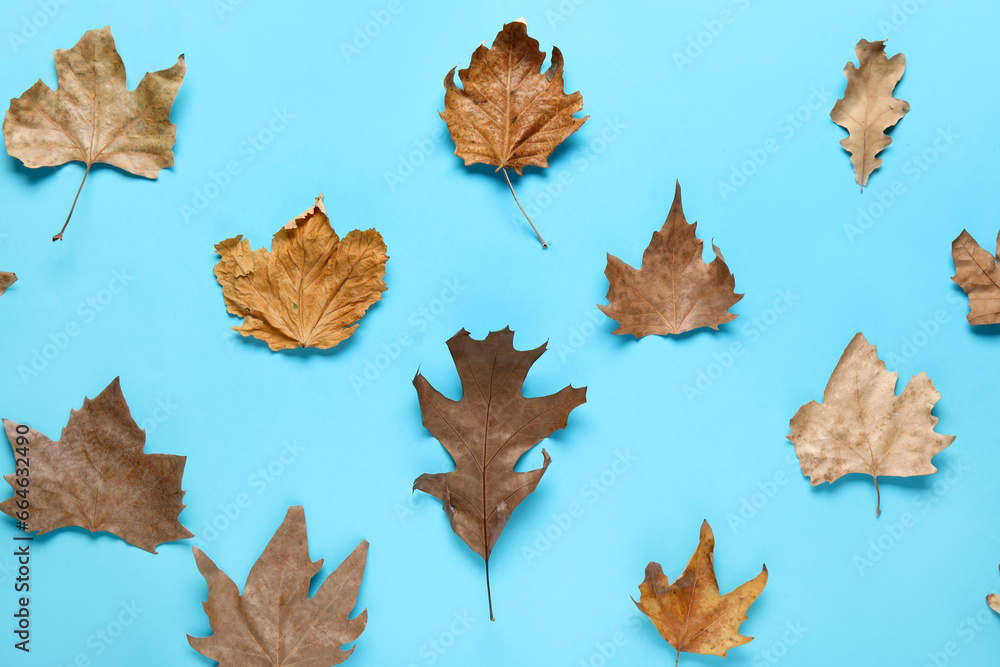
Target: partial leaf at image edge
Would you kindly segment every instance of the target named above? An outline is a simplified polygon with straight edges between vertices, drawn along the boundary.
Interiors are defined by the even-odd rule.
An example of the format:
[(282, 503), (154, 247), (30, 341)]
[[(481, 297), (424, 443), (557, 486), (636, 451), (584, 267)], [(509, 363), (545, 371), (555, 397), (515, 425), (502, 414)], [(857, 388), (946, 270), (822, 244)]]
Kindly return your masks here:
[[(960, 235), (952, 243), (952, 254), (956, 273), (951, 279), (959, 285), (968, 296), (969, 307), (968, 322), (973, 325), (986, 325), (1000, 323), (1000, 267), (997, 262), (997, 257), (981, 247), (969, 233), (963, 229)], [(1000, 235), (997, 237), (997, 252), (1000, 256)]]
[(13, 273), (0, 271), (0, 296), (2, 296), (8, 288), (12, 286), (17, 280), (17, 276)]

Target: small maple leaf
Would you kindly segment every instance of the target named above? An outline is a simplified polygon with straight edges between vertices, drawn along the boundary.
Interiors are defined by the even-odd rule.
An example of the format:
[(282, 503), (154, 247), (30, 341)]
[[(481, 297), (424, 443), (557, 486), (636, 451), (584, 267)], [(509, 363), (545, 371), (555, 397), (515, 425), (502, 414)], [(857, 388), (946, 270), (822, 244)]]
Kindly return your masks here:
[(544, 247), (547, 245), (517, 199), (506, 170), (510, 168), (520, 175), (525, 166), (548, 167), (548, 157), (558, 145), (583, 125), (589, 116), (577, 119), (573, 114), (583, 109), (582, 95), (578, 92), (568, 95), (563, 92), (563, 57), (560, 50), (553, 46), (550, 67), (542, 74), (541, 69), (545, 56), (536, 40), (528, 36), (526, 23), (521, 19), (504, 25), (489, 49), (481, 45), (473, 52), (469, 68), (457, 71), (463, 88), (459, 88), (454, 81), (455, 67), (445, 77), (445, 110), (439, 114), (447, 124), (456, 146), (455, 154), (464, 160), (465, 165), (480, 163), (490, 164), (503, 172), (516, 201)]
[(455, 471), (446, 473), (422, 474), (413, 487), (439, 498), (455, 533), (486, 561), (486, 578), (491, 621), (493, 617), (489, 581), (489, 557), (500, 535), (515, 508), (535, 489), (551, 460), (544, 448), (542, 468), (516, 473), (513, 467), (524, 454), (555, 431), (565, 427), (571, 410), (586, 402), (586, 388), (567, 387), (549, 396), (526, 398), (522, 395), (522, 385), (531, 366), (545, 351), (546, 345), (527, 351), (519, 351), (513, 348), (514, 332), (508, 328), (490, 334), (482, 341), (473, 340), (467, 331), (461, 330), (447, 342), (462, 384), (462, 398), (456, 401), (446, 398), (418, 373), (413, 381), (418, 394), (424, 425), (455, 460)]
[(640, 585), (640, 601), (632, 600), (642, 612), (648, 616), (665, 640), (677, 650), (676, 665), (681, 652), (716, 655), (726, 657), (728, 649), (748, 643), (754, 638), (739, 635), (739, 627), (747, 618), (747, 610), (765, 587), (769, 574), (765, 565), (759, 575), (727, 594), (721, 596), (714, 570), (713, 554), (715, 541), (711, 527), (706, 520), (702, 525), (698, 546), (680, 578), (671, 585), (659, 562), (651, 562), (646, 566), (644, 582)]
[(251, 251), (250, 242), (239, 235), (214, 246), (221, 258), (214, 270), (229, 313), (244, 318), (244, 324), (233, 328), (244, 336), (252, 336), (264, 341), (274, 351), (299, 347), (332, 348), (350, 336), (369, 307), (380, 299), (387, 286), (383, 280), (387, 258), (384, 240), (375, 229), (351, 231), (342, 241), (332, 228), (320, 195), (313, 206), (287, 224), (273, 236), (271, 252), (263, 248)]
[(368, 543), (363, 540), (323, 583), (313, 597), (309, 597), (310, 583), (322, 566), (324, 560), (314, 562), (310, 560), (303, 506), (293, 506), (251, 570), (242, 596), (233, 581), (199, 548), (193, 549), (198, 568), (208, 584), (209, 596), (203, 607), (209, 618), (213, 634), (203, 638), (188, 636), (189, 643), (196, 651), (226, 667), (325, 667), (343, 663), (355, 649), (342, 650), (343, 646), (358, 639), (367, 624), (367, 609), (353, 618), (349, 616), (356, 603), (365, 567)]
[(858, 333), (844, 351), (825, 388), (823, 404), (812, 401), (800, 408), (790, 421), (792, 433), (786, 437), (793, 442), (803, 472), (814, 485), (835, 481), (845, 474), (856, 473), (872, 475), (878, 497), (876, 511), (880, 515), (879, 476), (908, 476), (932, 474), (938, 471), (931, 461), (934, 456), (952, 443), (956, 437), (934, 432), (938, 419), (931, 414), (933, 407), (941, 397), (924, 371), (913, 377), (899, 396), (894, 393), (898, 374), (886, 370), (885, 363), (878, 358), (875, 346), (869, 344), (862, 333)]
[[(4, 477), (16, 494), (0, 503), (0, 511), (18, 517), (18, 500), (29, 499), (30, 516), (27, 522), (31, 530), (43, 534), (66, 526), (80, 526), (92, 532), (107, 531), (142, 549), (154, 553), (160, 544), (194, 536), (177, 519), (184, 507), (181, 483), (186, 456), (144, 453), (145, 432), (134, 422), (117, 378), (94, 399), (85, 399), (81, 410), (73, 410), (58, 442), (26, 426), (4, 419), (4, 426), (18, 465), (26, 467)], [(24, 469), (30, 470), (30, 499), (20, 493), (26, 488), (19, 483)]]
[(860, 63), (858, 68), (849, 60), (844, 69), (844, 74), (848, 81), (843, 98), (837, 100), (831, 114), (831, 119), (849, 132), (849, 136), (839, 143), (850, 153), (857, 183), (863, 188), (867, 185), (870, 174), (882, 164), (882, 160), (875, 156), (893, 142), (884, 131), (895, 125), (909, 110), (909, 103), (892, 97), (893, 90), (903, 75), (905, 67), (905, 54), (899, 53), (889, 59), (885, 53), (885, 40), (872, 42), (861, 39), (854, 49)]
[[(952, 244), (952, 251), (956, 272), (952, 279), (968, 294), (970, 311), (967, 318), (971, 325), (1000, 324), (1000, 268), (997, 264), (997, 258), (981, 247), (967, 231), (963, 230)], [(997, 238), (997, 252), (1000, 256), (1000, 236)]]
[(675, 187), (675, 195), (668, 217), (660, 230), (653, 233), (651, 241), (644, 254), (640, 269), (633, 268), (609, 253), (605, 273), (609, 281), (608, 306), (597, 305), (607, 316), (619, 322), (619, 326), (613, 333), (621, 335), (631, 334), (638, 338), (651, 334), (665, 335), (681, 333), (702, 327), (718, 330), (718, 326), (737, 318), (727, 310), (744, 297), (735, 293), (735, 280), (718, 247), (712, 244), (716, 257), (710, 264), (702, 260), (703, 243), (696, 235), (697, 223), (687, 223), (682, 209), (681, 190), (678, 182)]
[(17, 276), (11, 272), (4, 272), (0, 271), (0, 296), (2, 296), (7, 289), (17, 281)]
[(40, 79), (19, 98), (13, 99), (2, 124), (8, 153), (30, 168), (56, 166), (78, 160), (86, 165), (86, 171), (65, 224), (52, 241), (61, 239), (91, 167), (96, 163), (109, 164), (139, 176), (156, 180), (159, 170), (173, 165), (173, 146), (176, 140), (176, 126), (169, 121), (171, 107), (183, 80), (186, 69), (183, 54), (172, 68), (146, 74), (134, 91), (128, 91), (124, 65), (117, 51), (110, 27), (87, 32), (71, 50), (55, 50), (58, 87), (53, 91)]

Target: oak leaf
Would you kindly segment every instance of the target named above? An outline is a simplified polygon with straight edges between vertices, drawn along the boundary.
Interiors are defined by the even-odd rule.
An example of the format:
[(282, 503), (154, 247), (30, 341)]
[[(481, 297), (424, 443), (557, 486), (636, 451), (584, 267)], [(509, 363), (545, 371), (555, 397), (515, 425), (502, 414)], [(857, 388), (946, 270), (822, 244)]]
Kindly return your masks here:
[(228, 239), (214, 246), (221, 259), (213, 270), (222, 288), (228, 313), (245, 318), (243, 324), (233, 328), (244, 336), (252, 336), (264, 341), (274, 351), (299, 347), (332, 348), (350, 336), (369, 307), (380, 299), (387, 288), (385, 283), (386, 245), (376, 229), (351, 231), (341, 240), (330, 224), (320, 195), (313, 206), (287, 224), (273, 236), (271, 252), (263, 248), (252, 250), (249, 241), (240, 236)]
[(698, 546), (680, 578), (671, 585), (659, 562), (651, 562), (646, 566), (644, 582), (639, 586), (641, 595), (636, 607), (648, 616), (665, 640), (677, 650), (676, 665), (681, 652), (726, 656), (728, 649), (748, 643), (754, 638), (739, 635), (739, 627), (747, 618), (747, 610), (765, 587), (768, 577), (766, 565), (756, 577), (725, 595), (721, 596), (714, 570), (714, 533), (706, 520), (702, 525)]
[(885, 40), (872, 42), (861, 39), (854, 49), (859, 61), (858, 68), (849, 60), (844, 69), (844, 74), (848, 81), (843, 98), (837, 100), (830, 115), (832, 120), (849, 132), (849, 136), (839, 143), (850, 153), (857, 183), (863, 188), (867, 185), (870, 174), (883, 163), (876, 155), (891, 144), (892, 140), (884, 131), (896, 124), (909, 110), (909, 102), (893, 98), (892, 91), (903, 75), (905, 67), (905, 54), (899, 53), (888, 59), (885, 53)]
[[(550, 67), (542, 74), (541, 69), (545, 56), (536, 40), (528, 36), (526, 23), (522, 19), (504, 25), (489, 49), (483, 43), (474, 51), (468, 68), (459, 70), (458, 75), (463, 87), (459, 88), (454, 82), (455, 67), (445, 77), (445, 110), (439, 114), (446, 123), (456, 146), (455, 154), (463, 159), (465, 164), (486, 163), (503, 172), (512, 193), (517, 201), (506, 169), (510, 168), (520, 175), (525, 166), (548, 167), (548, 157), (558, 145), (583, 125), (589, 116), (580, 119), (573, 115), (584, 107), (579, 91), (568, 95), (563, 92), (563, 55), (554, 45)], [(532, 227), (543, 246), (547, 245), (532, 223)]]
[(226, 667), (326, 667), (343, 663), (355, 649), (342, 650), (343, 646), (358, 639), (367, 624), (367, 609), (353, 618), (348, 617), (356, 603), (365, 568), (368, 544), (363, 540), (323, 583), (313, 597), (309, 597), (310, 582), (323, 566), (323, 559), (314, 562), (310, 560), (303, 506), (293, 506), (251, 570), (242, 595), (233, 581), (206, 555), (196, 546), (193, 551), (199, 570), (208, 583), (209, 595), (203, 606), (214, 634), (203, 638), (188, 636), (189, 643), (196, 651)]
[(0, 271), (0, 295), (3, 295), (6, 290), (17, 281), (17, 276), (11, 272), (4, 272)]
[[(97, 163), (109, 164), (138, 176), (155, 179), (161, 169), (172, 166), (176, 127), (169, 120), (170, 111), (186, 71), (184, 55), (171, 68), (146, 74), (134, 91), (128, 91), (124, 64), (117, 51), (110, 27), (87, 32), (73, 48), (55, 50), (58, 87), (53, 91), (40, 79), (19, 98), (13, 99), (2, 125), (8, 153), (30, 168), (57, 166), (72, 161), (84, 162), (86, 170), (67, 220), (67, 225), (91, 167)], [(65, 225), (53, 241), (62, 238)]]
[[(956, 271), (952, 279), (968, 294), (970, 311), (967, 318), (971, 325), (1000, 324), (1000, 268), (997, 264), (997, 257), (982, 248), (965, 229), (952, 243), (952, 253)], [(997, 252), (1000, 256), (1000, 236), (997, 238)]]
[(545, 345), (529, 351), (519, 351), (513, 348), (514, 331), (506, 329), (491, 333), (482, 341), (473, 340), (465, 329), (446, 341), (461, 381), (462, 395), (460, 400), (447, 399), (418, 372), (413, 381), (418, 394), (424, 425), (440, 442), (455, 462), (455, 471), (446, 473), (424, 474), (417, 478), (413, 488), (430, 494), (441, 500), (453, 530), (471, 549), (484, 558), (491, 621), (493, 617), (489, 581), (489, 559), (496, 542), (515, 508), (535, 489), (551, 460), (544, 448), (542, 468), (516, 473), (514, 467), (524, 454), (555, 431), (565, 427), (571, 410), (586, 402), (586, 388), (566, 387), (553, 395), (525, 398), (522, 394), (522, 386), (530, 368), (546, 349)]
[(703, 243), (696, 235), (697, 223), (687, 223), (682, 209), (681, 188), (677, 182), (673, 202), (667, 218), (661, 229), (653, 233), (651, 241), (644, 253), (640, 269), (633, 268), (614, 255), (608, 254), (605, 273), (609, 281), (608, 306), (597, 305), (605, 314), (618, 322), (619, 326), (613, 333), (621, 335), (631, 334), (638, 338), (651, 334), (665, 335), (681, 333), (702, 327), (715, 328), (738, 317), (728, 310), (744, 296), (735, 292), (735, 279), (717, 246), (712, 246), (716, 256), (709, 264), (702, 260)]
[(848, 345), (834, 370), (826, 387), (822, 404), (812, 401), (800, 408), (790, 421), (792, 433), (786, 437), (793, 442), (803, 472), (814, 485), (835, 481), (845, 474), (856, 473), (872, 475), (877, 494), (876, 514), (880, 514), (879, 475), (904, 477), (936, 473), (937, 469), (930, 460), (954, 441), (955, 437), (934, 432), (938, 419), (932, 415), (933, 407), (941, 397), (924, 371), (913, 377), (898, 397), (895, 392), (898, 373), (886, 371), (885, 363), (878, 358), (875, 346), (869, 344), (862, 333), (858, 333)]
[[(4, 477), (16, 494), (0, 503), (0, 511), (19, 519), (28, 511), (28, 529), (43, 534), (68, 526), (79, 526), (92, 532), (107, 531), (142, 549), (154, 553), (160, 544), (194, 536), (177, 519), (184, 506), (181, 485), (186, 456), (144, 453), (145, 432), (134, 422), (117, 378), (94, 399), (85, 399), (81, 409), (72, 411), (58, 442), (27, 426), (4, 419), (7, 436), (15, 455), (16, 473)], [(20, 481), (30, 477), (30, 484)]]

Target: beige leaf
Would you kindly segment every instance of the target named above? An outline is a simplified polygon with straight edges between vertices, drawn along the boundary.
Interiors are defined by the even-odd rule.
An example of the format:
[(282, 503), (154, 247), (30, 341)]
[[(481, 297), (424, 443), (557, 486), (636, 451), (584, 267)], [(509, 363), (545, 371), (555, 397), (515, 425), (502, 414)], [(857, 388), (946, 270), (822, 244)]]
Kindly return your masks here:
[(331, 348), (350, 336), (369, 307), (380, 299), (387, 288), (385, 282), (386, 246), (377, 230), (351, 231), (342, 241), (331, 226), (320, 195), (313, 206), (287, 224), (273, 236), (271, 252), (263, 248), (251, 251), (250, 242), (239, 235), (215, 245), (221, 259), (213, 270), (221, 286), (228, 312), (244, 318), (244, 323), (233, 330), (263, 340), (274, 350), (302, 347)]
[(0, 295), (3, 295), (6, 290), (17, 281), (17, 277), (14, 273), (8, 272), (0, 272)]
[[(966, 319), (973, 325), (994, 324), (1000, 322), (1000, 267), (997, 263), (997, 258), (981, 247), (967, 231), (963, 230), (952, 244), (952, 251), (956, 272), (952, 279), (968, 294), (970, 311)], [(1000, 254), (1000, 235), (997, 240), (998, 254)]]
[(857, 183), (863, 187), (867, 185), (870, 174), (883, 163), (876, 155), (893, 142), (891, 138), (885, 134), (885, 130), (894, 125), (910, 110), (908, 102), (891, 97), (893, 90), (903, 75), (905, 67), (905, 56), (900, 53), (889, 59), (885, 53), (885, 41), (869, 42), (861, 38), (855, 50), (859, 63), (857, 68), (850, 60), (845, 67), (844, 74), (848, 81), (843, 99), (837, 100), (830, 115), (833, 121), (846, 129), (850, 135), (839, 143), (850, 153)]
[(884, 363), (877, 356), (876, 348), (859, 332), (847, 347), (833, 372), (825, 390), (823, 404), (813, 401), (801, 407), (790, 421), (792, 432), (787, 438), (793, 442), (803, 472), (814, 485), (833, 481), (850, 472), (873, 476), (878, 497), (876, 514), (880, 514), (879, 475), (904, 477), (934, 473), (938, 470), (931, 462), (932, 457), (951, 444), (956, 436), (943, 435), (933, 431), (938, 419), (931, 413), (940, 396), (925, 372), (914, 376), (899, 396), (894, 394), (898, 373), (887, 371)]
[[(17, 99), (13, 99), (3, 123), (7, 152), (30, 168), (55, 166), (78, 160), (86, 165), (84, 180), (95, 162), (109, 164), (139, 176), (155, 179), (161, 169), (172, 166), (176, 127), (169, 120), (170, 111), (186, 71), (184, 55), (171, 68), (146, 74), (134, 91), (128, 91), (124, 65), (117, 51), (110, 27), (87, 32), (72, 49), (54, 51), (58, 88), (52, 91), (41, 79)], [(53, 240), (61, 239), (65, 226)]]

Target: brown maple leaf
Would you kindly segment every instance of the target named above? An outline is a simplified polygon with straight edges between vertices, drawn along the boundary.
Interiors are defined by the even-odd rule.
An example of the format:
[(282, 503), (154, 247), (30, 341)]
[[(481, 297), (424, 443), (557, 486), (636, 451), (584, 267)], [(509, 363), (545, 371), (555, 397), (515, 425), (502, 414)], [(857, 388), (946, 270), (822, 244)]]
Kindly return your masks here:
[(72, 161), (84, 162), (86, 170), (66, 223), (53, 240), (61, 239), (91, 167), (96, 163), (110, 164), (138, 176), (155, 179), (161, 169), (172, 166), (176, 127), (169, 120), (170, 110), (186, 72), (183, 54), (172, 68), (146, 74), (134, 91), (128, 91), (124, 64), (116, 49), (110, 27), (87, 32), (73, 48), (55, 50), (58, 86), (54, 91), (40, 79), (19, 98), (13, 99), (2, 125), (7, 151), (30, 168), (57, 166)]
[(638, 338), (651, 334), (677, 334), (703, 327), (715, 328), (738, 317), (727, 310), (744, 297), (735, 293), (735, 280), (718, 247), (712, 244), (716, 257), (710, 264), (702, 260), (703, 243), (696, 235), (697, 223), (687, 223), (682, 208), (681, 189), (678, 182), (675, 187), (675, 195), (668, 217), (660, 230), (653, 233), (651, 241), (644, 253), (640, 270), (633, 268), (609, 253), (605, 273), (609, 281), (608, 306), (597, 305), (608, 316), (620, 323), (614, 334), (631, 334)]
[(680, 578), (671, 585), (659, 562), (651, 562), (646, 566), (644, 582), (639, 586), (641, 594), (637, 607), (648, 616), (665, 640), (677, 650), (676, 665), (681, 652), (726, 656), (728, 649), (748, 643), (754, 638), (739, 635), (739, 627), (747, 618), (747, 610), (765, 587), (768, 577), (766, 564), (759, 575), (727, 594), (721, 596), (714, 570), (714, 535), (706, 520), (702, 525), (698, 546)]
[(469, 68), (457, 72), (463, 88), (459, 88), (454, 81), (455, 67), (445, 77), (445, 110), (439, 114), (446, 122), (456, 146), (455, 154), (463, 159), (465, 164), (486, 163), (502, 171), (516, 201), (544, 247), (546, 243), (518, 201), (506, 170), (510, 168), (520, 175), (525, 166), (548, 167), (548, 157), (556, 147), (581, 126), (589, 117), (577, 118), (573, 114), (583, 109), (582, 95), (578, 92), (568, 95), (563, 92), (563, 57), (559, 49), (553, 46), (550, 67), (542, 74), (541, 69), (545, 56), (536, 40), (528, 36), (526, 23), (522, 19), (504, 25), (490, 49), (481, 44), (472, 55)]
[(551, 458), (543, 448), (543, 467), (525, 472), (514, 472), (514, 466), (525, 453), (553, 432), (566, 426), (569, 414), (576, 407), (586, 402), (586, 389), (569, 386), (550, 396), (526, 398), (522, 395), (522, 385), (530, 368), (546, 349), (545, 345), (529, 351), (519, 351), (513, 348), (514, 332), (508, 328), (490, 334), (482, 341), (473, 340), (467, 331), (461, 330), (447, 342), (462, 384), (462, 397), (457, 401), (445, 398), (419, 372), (413, 381), (418, 394), (424, 425), (441, 443), (455, 462), (455, 471), (446, 473), (422, 474), (413, 487), (439, 498), (455, 533), (486, 561), (486, 579), (491, 621), (493, 617), (489, 580), (489, 557), (513, 510), (534, 490), (549, 464)]
[[(177, 519), (184, 506), (181, 485), (186, 456), (144, 453), (145, 432), (134, 422), (117, 378), (94, 399), (85, 399), (81, 410), (73, 410), (59, 441), (53, 441), (43, 434), (22, 424), (4, 420), (7, 435), (16, 459), (16, 473), (4, 477), (16, 494), (0, 503), (0, 511), (27, 522), (30, 530), (42, 534), (68, 526), (79, 526), (92, 532), (107, 531), (144, 550), (154, 553), (160, 544), (194, 536)], [(26, 508), (30, 515), (26, 520), (20, 515)], [(30, 485), (21, 483), (30, 474)]]
[(293, 506), (251, 570), (242, 596), (233, 581), (198, 548), (193, 549), (198, 568), (208, 583), (209, 595), (203, 607), (209, 618), (213, 634), (204, 638), (188, 636), (189, 643), (196, 651), (226, 667), (325, 667), (343, 663), (355, 649), (342, 650), (343, 646), (358, 639), (367, 624), (367, 609), (353, 618), (349, 616), (356, 603), (366, 563), (368, 543), (363, 540), (323, 583), (313, 597), (309, 597), (310, 582), (323, 566), (323, 559), (314, 562), (310, 560), (303, 506)]
[(17, 276), (11, 272), (4, 272), (0, 271), (0, 295), (3, 295), (6, 290), (17, 281)]
[[(952, 279), (968, 294), (970, 311), (966, 319), (973, 325), (980, 325), (1000, 323), (1000, 268), (997, 264), (997, 258), (981, 247), (967, 231), (963, 230), (952, 244), (952, 251), (956, 272)], [(997, 251), (1000, 255), (1000, 236), (997, 238)]]
[(878, 358), (875, 346), (869, 344), (862, 333), (858, 333), (847, 347), (834, 370), (826, 387), (822, 404), (812, 401), (800, 408), (790, 421), (792, 433), (786, 437), (793, 442), (803, 472), (814, 485), (834, 481), (846, 474), (855, 473), (872, 475), (877, 493), (877, 515), (881, 515), (878, 476), (905, 477), (935, 473), (938, 469), (930, 462), (934, 456), (952, 443), (956, 437), (934, 432), (938, 419), (931, 414), (933, 407), (941, 397), (924, 371), (913, 377), (899, 396), (894, 393), (898, 374), (886, 370), (885, 363)]
[(908, 102), (891, 97), (893, 90), (903, 75), (905, 67), (905, 56), (901, 52), (890, 59), (885, 55), (885, 40), (872, 42), (861, 39), (854, 49), (860, 63), (858, 68), (849, 60), (844, 69), (844, 74), (848, 81), (843, 98), (837, 100), (831, 114), (831, 119), (849, 132), (849, 136), (839, 143), (850, 153), (857, 183), (863, 188), (867, 185), (870, 174), (883, 163), (876, 155), (891, 144), (892, 140), (884, 131), (896, 124), (910, 109)]
[(228, 312), (244, 318), (243, 325), (233, 328), (242, 334), (264, 340), (273, 351), (301, 347), (331, 348), (350, 336), (369, 307), (380, 299), (387, 288), (385, 283), (386, 245), (376, 229), (350, 231), (342, 241), (331, 226), (320, 195), (313, 206), (287, 224), (273, 236), (271, 252), (263, 248), (251, 251), (250, 242), (239, 235), (214, 246), (221, 259), (213, 270), (222, 288)]

